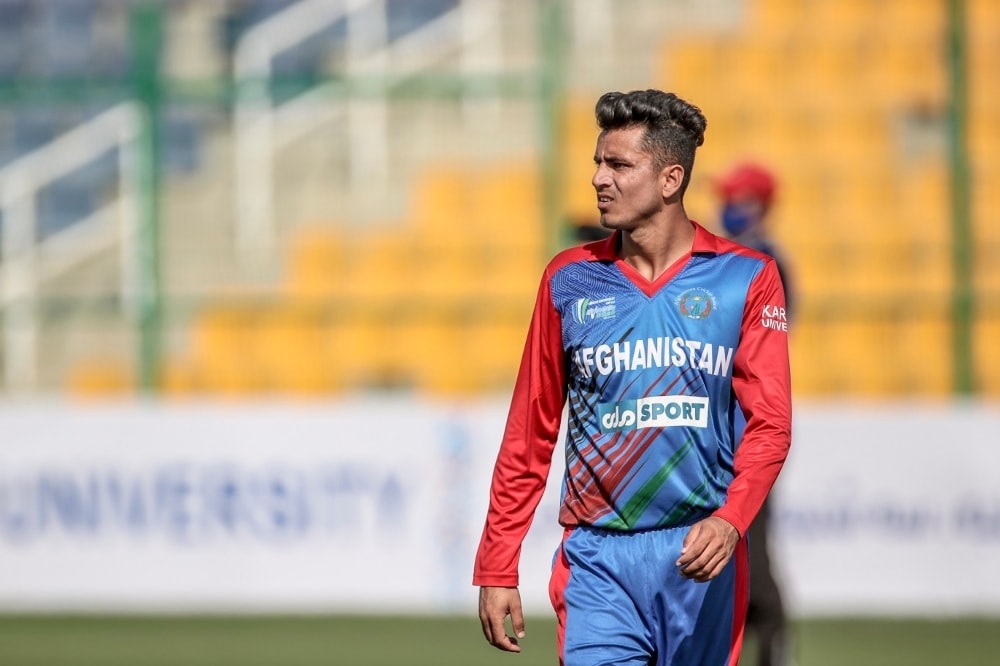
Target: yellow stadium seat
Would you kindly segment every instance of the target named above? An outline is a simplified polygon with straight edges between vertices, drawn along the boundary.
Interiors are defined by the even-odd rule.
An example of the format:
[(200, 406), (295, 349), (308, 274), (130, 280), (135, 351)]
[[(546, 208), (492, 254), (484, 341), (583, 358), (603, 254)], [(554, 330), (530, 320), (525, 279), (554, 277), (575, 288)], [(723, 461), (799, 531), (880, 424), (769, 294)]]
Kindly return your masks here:
[(894, 39), (887, 40), (872, 57), (867, 72), (873, 75), (871, 93), (873, 101), (889, 109), (924, 104), (934, 108), (947, 103), (948, 90), (946, 61), (942, 54), (945, 48), (942, 29), (939, 34), (934, 33), (924, 36), (910, 36), (905, 33)]
[[(824, 318), (816, 323), (814, 334), (810, 340), (814, 346), (807, 353), (807, 358), (817, 353), (814, 364), (808, 371), (817, 376), (816, 383), (826, 395), (838, 395), (849, 394), (857, 388), (852, 369), (858, 360), (851, 357), (851, 343), (848, 314), (841, 310), (824, 312)], [(808, 326), (797, 325), (795, 336), (804, 336)], [(801, 372), (804, 364), (800, 362), (795, 365), (796, 372)]]
[(325, 316), (323, 312), (307, 305), (296, 306), (293, 302), (286, 302), (258, 314), (253, 336), (253, 353), (266, 390), (273, 393), (306, 396), (322, 395), (332, 393), (339, 387), (338, 378), (333, 369), (332, 350), (326, 333)]
[[(995, 48), (1000, 41), (1000, 5), (994, 0), (973, 0), (966, 3), (965, 41), (967, 64), (967, 80), (966, 92), (973, 122), (979, 117), (984, 118), (984, 125), (995, 126), (994, 119), (1000, 109), (1000, 84), (995, 73), (1000, 69), (1000, 49)], [(969, 147), (976, 148), (976, 143)]]
[(391, 313), (354, 312), (343, 310), (335, 314), (327, 326), (325, 332), (331, 351), (331, 370), (337, 384), (350, 391), (360, 391), (372, 389), (394, 389), (406, 384), (407, 380), (397, 361), (399, 355), (394, 346), (393, 328), (395, 324)]
[(92, 398), (122, 396), (133, 392), (136, 387), (131, 368), (126, 364), (117, 360), (93, 358), (77, 364), (71, 368), (67, 381), (67, 388), (71, 395), (82, 398)]
[(457, 233), (464, 233), (463, 225), (468, 222), (467, 218), (470, 208), (470, 192), (467, 186), (467, 175), (466, 170), (448, 167), (430, 166), (418, 178), (413, 190), (413, 204), (411, 210), (411, 219), (417, 233), (444, 236)]
[(761, 90), (777, 82), (779, 89), (779, 98), (793, 108), (800, 108), (820, 112), (828, 111), (845, 105), (844, 88), (856, 84), (859, 73), (858, 64), (860, 59), (853, 44), (833, 39), (828, 34), (809, 32), (795, 34), (788, 47), (782, 68), (772, 72), (760, 82)]
[(1000, 100), (992, 107), (997, 111), (993, 113), (985, 112), (980, 114), (972, 113), (966, 126), (967, 130), (966, 144), (971, 162), (976, 165), (987, 165), (992, 164), (994, 168), (1000, 164), (1000, 156), (997, 148), (1000, 144), (1000, 129), (996, 120), (996, 112), (1000, 112)]
[(766, 38), (788, 34), (800, 30), (806, 25), (808, 20), (806, 10), (809, 3), (802, 0), (755, 0), (747, 4), (750, 13), (747, 30)]
[(849, 394), (877, 397), (891, 394), (891, 369), (885, 358), (885, 352), (893, 342), (890, 334), (891, 328), (886, 322), (868, 316), (863, 319), (852, 317), (846, 319), (841, 327), (841, 334), (838, 343), (839, 361), (845, 366), (841, 373)]
[(470, 322), (465, 329), (467, 355), (474, 360), (470, 369), (476, 378), (476, 385), (480, 390), (490, 392), (508, 392), (512, 389), (523, 350), (529, 321), (517, 316), (481, 318)]
[(487, 305), (491, 308), (521, 313), (533, 305), (542, 274), (543, 262), (538, 253), (514, 247), (498, 251), (480, 266), (477, 280), (480, 305)]
[(760, 161), (765, 161), (772, 169), (791, 164), (802, 158), (803, 146), (808, 145), (811, 153), (815, 152), (819, 137), (813, 124), (801, 116), (791, 117), (787, 114), (776, 113), (769, 109), (760, 111), (744, 120), (738, 133), (742, 136), (735, 140), (730, 140), (723, 148), (731, 151), (729, 157), (730, 163), (736, 157), (753, 156)]
[(952, 352), (951, 329), (945, 312), (910, 313), (897, 324), (892, 346), (888, 350), (891, 355), (887, 359), (896, 379), (894, 388), (897, 395), (917, 396), (922, 395), (947, 395), (951, 389)]
[(946, 239), (950, 228), (948, 224), (950, 204), (949, 196), (950, 188), (950, 178), (947, 171), (947, 166), (943, 157), (933, 159), (925, 159), (915, 160), (900, 166), (898, 213), (914, 233), (929, 239), (933, 238)]
[[(811, 326), (822, 329), (814, 342), (800, 353), (793, 356), (793, 372), (802, 376), (800, 380), (793, 375), (794, 386), (812, 395), (832, 397), (848, 395), (874, 397), (886, 394), (889, 378), (882, 363), (874, 357), (870, 322), (864, 322), (848, 313), (843, 313), (844, 321), (827, 320), (820, 326)], [(792, 349), (802, 349), (803, 345), (796, 342), (792, 344)], [(809, 327), (798, 327), (797, 337)]]
[(908, 39), (919, 39), (944, 32), (946, 18), (946, 4), (935, 0), (885, 0), (876, 4), (877, 8), (877, 16), (873, 17), (876, 22), (883, 27), (882, 35), (893, 36), (898, 35)]
[(709, 87), (707, 83), (722, 70), (719, 57), (719, 41), (707, 36), (698, 36), (675, 40), (665, 40), (664, 47), (659, 58), (660, 64), (659, 79), (664, 81), (664, 89), (686, 90), (689, 98), (705, 110), (705, 105), (708, 101), (702, 91)]
[(991, 315), (981, 315), (973, 328), (974, 352), (977, 362), (974, 369), (975, 373), (975, 387), (984, 395), (995, 396), (1000, 394), (1000, 346), (996, 342), (1000, 337), (1000, 317), (995, 312)]
[(867, 109), (857, 107), (826, 110), (818, 116), (811, 129), (812, 139), (796, 145), (801, 154), (804, 145), (808, 145), (811, 157), (831, 167), (860, 176), (859, 169), (867, 172), (864, 178), (859, 178), (859, 186), (866, 186), (874, 180), (869, 174), (877, 170), (888, 171), (895, 146), (886, 120)]
[(951, 249), (947, 244), (923, 241), (915, 238), (909, 240), (903, 252), (907, 253), (908, 263), (906, 267), (906, 284), (901, 286), (900, 293), (915, 297), (926, 303), (928, 299), (941, 300), (951, 291), (953, 278)]
[[(982, 247), (973, 253), (973, 262), (972, 266), (974, 291), (981, 303), (1000, 303), (1000, 244), (993, 243)], [(986, 308), (987, 313), (990, 308)]]
[(343, 232), (326, 228), (300, 230), (292, 241), (288, 269), (288, 292), (292, 297), (320, 300), (342, 296), (347, 289), (346, 269), (349, 251)]
[(349, 258), (346, 264), (346, 282), (344, 298), (359, 306), (382, 309), (394, 307), (408, 296), (414, 271), (420, 269), (415, 247), (407, 230), (399, 228), (370, 231), (352, 238), (349, 248)]
[(431, 395), (459, 395), (471, 393), (475, 387), (470, 365), (476, 361), (462, 353), (464, 346), (464, 331), (451, 318), (435, 317), (433, 313), (426, 313), (422, 316), (413, 317), (397, 326), (394, 331), (395, 347), (401, 355), (399, 361), (417, 391)]
[(823, 238), (819, 234), (829, 235), (830, 230), (815, 221), (816, 212), (824, 209), (827, 203), (827, 184), (825, 179), (816, 176), (805, 170), (784, 169), (777, 175), (781, 186), (776, 195), (771, 221), (774, 230), (787, 244), (804, 245), (817, 245)]
[(1000, 299), (1000, 226), (996, 222), (996, 211), (1000, 209), (1000, 188), (994, 187), (994, 183), (1000, 182), (1000, 162), (979, 169), (972, 180), (970, 212), (972, 216), (972, 235), (976, 242), (972, 250), (974, 271), (979, 292)]
[(197, 372), (197, 385), (208, 392), (223, 395), (247, 395), (260, 393), (265, 387), (253, 353), (252, 334), (257, 312), (251, 307), (216, 305), (211, 306), (196, 317), (192, 330), (191, 360)]
[(993, 0), (967, 0), (966, 7), (967, 27), (974, 36), (985, 36), (1000, 37), (1000, 6)]
[(488, 249), (482, 244), (459, 237), (449, 237), (431, 238), (422, 236), (415, 239), (416, 267), (409, 278), (414, 302), (436, 310), (462, 308), (480, 297), (478, 275)]
[(184, 357), (167, 358), (160, 374), (159, 383), (159, 388), (162, 394), (167, 397), (188, 397), (200, 394), (203, 390), (199, 383), (198, 369), (191, 359)]
[(561, 208), (572, 222), (581, 223), (593, 223), (598, 215), (594, 190), (592, 184), (594, 169), (593, 157), (598, 131), (594, 114), (594, 101), (589, 97), (585, 99), (579, 98), (571, 98), (563, 105), (562, 118), (559, 129), (562, 153), (560, 163), (562, 193), (560, 203)]
[[(870, 351), (869, 357), (875, 376), (871, 381), (873, 394), (881, 398), (903, 395), (918, 395), (927, 378), (921, 374), (906, 376), (904, 368), (912, 364), (919, 364), (919, 359), (915, 359), (901, 353), (902, 349), (899, 345), (899, 323), (892, 315), (880, 318), (874, 317), (869, 326), (877, 341)], [(888, 297), (888, 303), (894, 303), (894, 299)]]
[(224, 398), (245, 398), (262, 395), (266, 389), (261, 376), (246, 364), (228, 365), (214, 363), (199, 367), (197, 385), (207, 394)]
[(839, 377), (834, 376), (832, 371), (835, 366), (829, 353), (830, 333), (827, 323), (816, 318), (807, 318), (793, 315), (789, 338), (789, 346), (793, 385), (793, 393), (797, 395), (824, 396), (837, 394), (842, 387), (838, 384)]
[(814, 238), (807, 244), (788, 244), (784, 248), (790, 268), (792, 286), (800, 300), (810, 295), (821, 298), (837, 294), (844, 289), (843, 279), (847, 261), (843, 254), (846, 250), (842, 249), (842, 243), (830, 241), (826, 242)]
[(535, 164), (524, 163), (490, 169), (476, 174), (469, 184), (471, 207), (466, 213), (467, 219), (465, 223), (475, 234), (476, 238), (488, 243), (506, 243), (516, 238), (519, 244), (540, 246), (543, 242), (542, 223), (541, 174)]
[(881, 28), (878, 18), (878, 5), (868, 0), (838, 0), (834, 2), (805, 2), (805, 14), (804, 19), (815, 33), (842, 41), (847, 41), (854, 37), (862, 36), (866, 37), (879, 35)]

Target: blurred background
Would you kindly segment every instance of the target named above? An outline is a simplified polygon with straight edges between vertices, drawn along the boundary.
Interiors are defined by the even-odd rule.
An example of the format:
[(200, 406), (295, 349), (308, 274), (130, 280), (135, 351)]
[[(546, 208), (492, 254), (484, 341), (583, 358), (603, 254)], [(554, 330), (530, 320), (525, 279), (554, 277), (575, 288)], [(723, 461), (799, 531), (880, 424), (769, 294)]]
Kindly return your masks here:
[[(404, 0), (380, 2), (133, 2), (5, 0), (0, 3), (4, 254), (4, 389), (11, 394), (210, 396), (328, 396), (372, 389), (459, 396), (510, 388), (538, 275), (547, 256), (570, 239), (573, 224), (592, 220), (593, 104), (602, 91), (654, 87), (676, 91), (702, 108), (710, 123), (687, 200), (690, 216), (716, 227), (711, 180), (739, 158), (766, 162), (780, 182), (773, 232), (793, 263), (802, 303), (793, 340), (796, 392), (803, 397), (989, 395), (1000, 394), (1000, 314), (1000, 228), (994, 217), (1000, 141), (996, 135), (1000, 25), (993, 2), (733, 0), (648, 2), (519, 2), (515, 12), (493, 1)], [(465, 356), (463, 364), (434, 363), (439, 353)]]
[[(983, 566), (1000, 555), (1000, 478), (995, 474), (1000, 425), (1000, 4), (991, 0), (166, 0), (0, 0), (0, 422), (9, 436), (0, 449), (0, 550), (9, 563), (0, 608), (7, 613), (260, 611), (464, 613), (475, 606), (469, 575), (492, 463), (542, 266), (597, 218), (593, 192), (594, 102), (604, 91), (658, 88), (675, 92), (703, 109), (709, 124), (686, 199), (689, 216), (719, 231), (714, 182), (736, 160), (766, 163), (779, 184), (770, 224), (794, 274), (793, 379), (802, 427), (779, 497), (778, 550), (796, 617), (1000, 615), (1000, 577), (926, 581), (926, 570), (944, 563), (946, 541)], [(869, 547), (892, 561), (914, 557), (912, 569), (885, 590), (851, 569), (831, 578), (830, 567)], [(374, 594), (356, 581), (397, 565), (399, 551), (432, 573), (428, 590), (382, 580)], [(539, 542), (536, 611), (545, 616), (544, 571), (555, 533), (550, 526)], [(386, 531), (428, 524), (438, 531), (387, 550)], [(283, 576), (323, 571), (323, 562), (336, 562), (343, 576), (319, 585)], [(17, 663), (31, 663), (31, 631), (0, 621), (0, 634), (28, 644)], [(385, 519), (411, 500), (417, 509), (387, 529)], [(151, 578), (144, 557), (168, 573)]]

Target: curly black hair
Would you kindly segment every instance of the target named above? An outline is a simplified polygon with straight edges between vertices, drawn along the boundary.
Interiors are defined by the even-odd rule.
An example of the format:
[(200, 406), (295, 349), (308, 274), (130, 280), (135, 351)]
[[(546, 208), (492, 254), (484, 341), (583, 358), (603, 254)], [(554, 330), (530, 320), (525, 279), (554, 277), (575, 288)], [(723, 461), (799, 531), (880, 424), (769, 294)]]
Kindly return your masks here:
[(597, 123), (602, 132), (639, 126), (646, 128), (641, 146), (653, 156), (657, 169), (669, 164), (680, 164), (685, 170), (681, 191), (686, 189), (693, 167), (696, 148), (703, 144), (707, 120), (699, 108), (671, 93), (650, 89), (627, 92), (608, 92), (600, 97), (595, 108)]

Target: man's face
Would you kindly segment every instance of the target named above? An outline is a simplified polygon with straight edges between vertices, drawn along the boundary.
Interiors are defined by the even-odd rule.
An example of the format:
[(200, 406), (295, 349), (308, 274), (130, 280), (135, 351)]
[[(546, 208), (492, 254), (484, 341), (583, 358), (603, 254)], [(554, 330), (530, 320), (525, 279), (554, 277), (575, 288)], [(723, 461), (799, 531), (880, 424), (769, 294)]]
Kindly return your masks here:
[(641, 148), (641, 141), (645, 131), (642, 126), (602, 132), (598, 139), (594, 157), (596, 168), (592, 181), (596, 191), (601, 225), (610, 229), (634, 230), (649, 220), (664, 207), (662, 170), (657, 169), (652, 155)]

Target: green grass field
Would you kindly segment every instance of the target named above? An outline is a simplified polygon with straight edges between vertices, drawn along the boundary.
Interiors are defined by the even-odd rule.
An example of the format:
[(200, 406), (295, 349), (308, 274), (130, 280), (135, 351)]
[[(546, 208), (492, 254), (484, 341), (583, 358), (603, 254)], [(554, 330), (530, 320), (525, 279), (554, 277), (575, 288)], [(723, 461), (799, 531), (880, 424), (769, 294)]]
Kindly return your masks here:
[[(0, 663), (4, 666), (185, 666), (189, 665), (234, 666), (294, 666), (317, 665), (372, 666), (488, 666), (495, 664), (534, 666), (555, 664), (554, 623), (548, 618), (530, 618), (522, 655), (505, 655), (486, 645), (475, 617), (372, 617), (330, 616), (280, 617), (0, 616)], [(1000, 652), (1000, 618), (929, 621), (867, 619), (799, 621), (795, 626), (798, 666), (967, 666), (991, 663)], [(748, 657), (742, 663), (754, 666)]]

